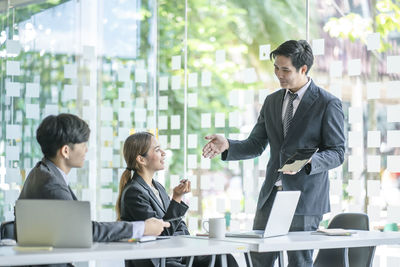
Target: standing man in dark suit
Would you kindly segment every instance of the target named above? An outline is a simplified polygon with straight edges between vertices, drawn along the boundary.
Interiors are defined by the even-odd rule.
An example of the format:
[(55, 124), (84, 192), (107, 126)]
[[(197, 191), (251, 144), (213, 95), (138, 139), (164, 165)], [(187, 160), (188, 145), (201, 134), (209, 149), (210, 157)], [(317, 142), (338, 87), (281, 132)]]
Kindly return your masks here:
[[(47, 199), (78, 200), (68, 184), (68, 174), (72, 168), (79, 168), (83, 166), (87, 149), (87, 142), (90, 134), (90, 130), (86, 122), (74, 115), (70, 114), (61, 114), (57, 116), (52, 115), (45, 118), (37, 129), (37, 140), (45, 157), (35, 165), (29, 174), (23, 186), (19, 199)], [(128, 238), (136, 238), (145, 235), (159, 235), (164, 229), (164, 227), (169, 227), (170, 223), (154, 218), (150, 218), (145, 221), (133, 222), (92, 222), (93, 236), (93, 241), (98, 242), (108, 242)]]
[[(280, 190), (301, 190), (301, 196), (289, 231), (311, 231), (317, 229), (323, 214), (330, 211), (328, 171), (342, 164), (344, 157), (344, 117), (340, 100), (315, 84), (307, 75), (313, 63), (313, 54), (310, 45), (304, 40), (297, 41), (291, 40), (285, 42), (270, 54), (270, 58), (274, 60), (275, 74), (283, 88), (267, 96), (261, 110), (256, 124), (246, 140), (229, 140), (222, 136), (212, 135), (206, 137), (209, 142), (203, 147), (203, 156), (211, 159), (222, 152), (222, 160), (238, 160), (254, 158), (262, 154), (267, 145), (270, 144), (270, 158), (267, 166), (266, 177), (259, 195), (253, 228), (264, 231), (276, 193)], [(299, 148), (318, 148), (319, 150), (299, 173), (290, 172), (280, 173), (276, 170)], [(312, 266), (312, 250), (288, 252), (289, 266)], [(278, 254), (274, 253), (253, 253), (252, 258), (254, 266), (273, 266)]]

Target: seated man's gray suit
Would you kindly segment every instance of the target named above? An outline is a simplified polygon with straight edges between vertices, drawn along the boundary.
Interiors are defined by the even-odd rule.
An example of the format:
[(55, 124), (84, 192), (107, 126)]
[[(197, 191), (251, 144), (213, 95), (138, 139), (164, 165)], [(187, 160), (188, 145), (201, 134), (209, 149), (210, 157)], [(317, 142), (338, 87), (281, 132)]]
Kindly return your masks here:
[[(66, 182), (54, 163), (44, 157), (41, 161), (39, 161), (29, 174), (23, 186), (19, 199), (48, 199), (71, 200), (77, 200), (76, 196)], [(98, 222), (92, 221), (93, 239), (94, 242), (107, 242), (116, 241), (125, 238), (131, 238), (133, 233), (133, 227), (131, 223), (127, 222)], [(65, 266), (65, 264), (62, 265), (59, 264), (55, 265), (49, 265), (52, 266)]]

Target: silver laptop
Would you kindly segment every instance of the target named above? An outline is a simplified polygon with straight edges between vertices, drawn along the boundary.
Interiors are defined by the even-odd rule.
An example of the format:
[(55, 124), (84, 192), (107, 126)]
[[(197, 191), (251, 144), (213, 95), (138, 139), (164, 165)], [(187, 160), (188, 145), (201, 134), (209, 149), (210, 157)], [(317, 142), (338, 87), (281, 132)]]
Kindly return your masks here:
[(239, 231), (241, 232), (230, 232), (226, 233), (226, 237), (232, 237), (255, 238), (263, 238), (284, 235), (288, 233), (291, 224), (298, 202), (301, 192), (299, 191), (278, 191), (273, 204), (269, 218), (267, 222), (265, 230)]
[(90, 213), (90, 204), (86, 201), (58, 200), (17, 200), (15, 208), (17, 241), (18, 245), (23, 246), (47, 246), (67, 248), (82, 248), (91, 247), (92, 243), (92, 225)]

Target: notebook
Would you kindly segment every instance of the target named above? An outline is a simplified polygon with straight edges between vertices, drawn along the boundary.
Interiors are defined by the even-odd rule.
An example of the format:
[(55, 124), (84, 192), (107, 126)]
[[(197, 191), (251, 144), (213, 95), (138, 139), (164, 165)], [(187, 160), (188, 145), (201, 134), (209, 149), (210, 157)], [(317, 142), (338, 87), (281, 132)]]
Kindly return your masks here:
[(358, 233), (354, 230), (352, 230), (337, 228), (330, 228), (328, 229), (318, 229), (314, 232), (311, 232), (311, 234), (319, 234), (331, 236), (350, 236), (353, 234)]
[(291, 224), (297, 205), (301, 192), (299, 191), (278, 191), (273, 204), (269, 218), (267, 222), (265, 230), (257, 230), (234, 232), (230, 232), (226, 233), (226, 237), (232, 237), (255, 238), (263, 238), (284, 235), (288, 233)]
[(58, 200), (17, 200), (15, 208), (16, 224), (17, 242), (19, 246), (46, 246), (66, 248), (82, 248), (91, 247), (92, 243), (92, 224), (90, 214), (90, 204), (86, 201)]
[(285, 163), (278, 169), (278, 172), (298, 172), (308, 163), (311, 158), (318, 150), (318, 148), (301, 148), (297, 149), (295, 153), (287, 159)]

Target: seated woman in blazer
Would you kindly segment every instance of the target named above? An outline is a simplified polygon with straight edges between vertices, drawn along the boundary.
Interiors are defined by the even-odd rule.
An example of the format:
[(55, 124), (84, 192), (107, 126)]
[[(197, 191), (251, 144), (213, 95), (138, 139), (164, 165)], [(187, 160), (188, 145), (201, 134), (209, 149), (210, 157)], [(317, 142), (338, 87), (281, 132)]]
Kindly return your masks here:
[[(116, 205), (118, 220), (131, 221), (138, 221), (153, 217), (160, 218), (164, 220), (180, 217), (185, 215), (188, 207), (182, 200), (183, 195), (191, 191), (191, 186), (190, 181), (184, 180), (177, 186), (173, 190), (172, 200), (170, 200), (164, 187), (152, 178), (156, 172), (164, 169), (165, 152), (161, 149), (157, 140), (151, 133), (145, 132), (139, 132), (128, 137), (124, 143), (123, 152), (127, 166), (126, 170), (122, 174), (119, 186), (119, 194)], [(186, 224), (183, 220), (170, 221), (171, 227), (165, 228), (161, 235), (169, 236), (176, 235), (184, 235), (189, 234)], [(159, 262), (158, 258), (150, 260), (136, 260), (126, 261), (126, 266), (144, 267), (147, 266), (157, 266)], [(168, 267), (185, 266), (186, 258), (169, 258), (166, 263)], [(208, 266), (209, 256), (195, 257), (194, 266)], [(228, 261), (228, 266), (238, 266), (233, 258), (229, 254)]]

